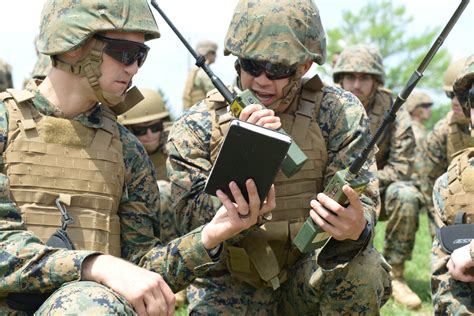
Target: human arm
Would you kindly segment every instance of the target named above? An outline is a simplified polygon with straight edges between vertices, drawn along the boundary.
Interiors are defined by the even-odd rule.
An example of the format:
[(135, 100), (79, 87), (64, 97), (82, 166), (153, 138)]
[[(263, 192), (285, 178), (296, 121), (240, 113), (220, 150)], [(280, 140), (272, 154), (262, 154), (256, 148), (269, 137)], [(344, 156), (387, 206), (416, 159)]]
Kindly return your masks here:
[[(390, 143), (387, 157), (382, 157), (382, 168), (377, 171), (377, 176), (380, 182), (381, 188), (386, 188), (391, 182), (398, 181), (409, 180), (413, 169), (413, 159), (416, 146), (415, 138), (411, 126), (411, 119), (407, 111), (402, 107), (398, 112), (394, 123), (389, 127)], [(378, 164), (380, 166), (379, 161)]]

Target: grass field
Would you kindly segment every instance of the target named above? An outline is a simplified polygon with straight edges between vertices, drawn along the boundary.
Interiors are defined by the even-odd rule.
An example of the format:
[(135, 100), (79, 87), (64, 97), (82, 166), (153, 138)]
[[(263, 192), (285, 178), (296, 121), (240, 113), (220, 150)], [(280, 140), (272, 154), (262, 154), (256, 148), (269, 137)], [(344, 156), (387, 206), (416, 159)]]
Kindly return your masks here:
[[(415, 248), (413, 253), (412, 260), (406, 263), (405, 273), (405, 277), (409, 285), (420, 297), (423, 303), (422, 307), (416, 311), (411, 311), (396, 303), (391, 298), (381, 310), (381, 315), (386, 316), (433, 315), (433, 308), (431, 302), (430, 279), (430, 261), (431, 239), (429, 232), (427, 215), (424, 212), (420, 217), (420, 226), (416, 236)], [(379, 222), (376, 228), (375, 245), (378, 250), (382, 252), (385, 232), (386, 222)], [(181, 316), (187, 315), (186, 308), (182, 307), (176, 311), (176, 315)]]
[[(430, 267), (431, 239), (429, 232), (427, 215), (424, 212), (420, 217), (420, 226), (417, 232), (415, 246), (411, 261), (408, 261), (405, 265), (405, 278), (410, 288), (418, 294), (423, 303), (421, 308), (416, 311), (411, 311), (396, 303), (391, 298), (381, 310), (381, 315), (385, 316), (394, 315), (433, 315), (433, 309), (431, 301), (430, 276)], [(383, 243), (385, 232), (386, 222), (379, 222), (376, 227), (375, 247), (382, 253), (383, 247)]]

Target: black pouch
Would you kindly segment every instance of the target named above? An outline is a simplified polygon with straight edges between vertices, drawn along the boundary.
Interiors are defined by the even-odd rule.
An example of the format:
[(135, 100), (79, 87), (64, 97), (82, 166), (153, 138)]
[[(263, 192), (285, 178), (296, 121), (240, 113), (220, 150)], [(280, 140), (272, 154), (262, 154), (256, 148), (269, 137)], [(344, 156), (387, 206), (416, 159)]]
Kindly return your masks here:
[[(6, 298), (5, 301), (10, 308), (15, 310), (24, 312), (28, 315), (33, 315), (54, 291), (43, 293), (9, 293)], [(75, 248), (66, 231), (68, 224), (73, 222), (72, 218), (68, 215), (64, 206), (57, 199), (56, 203), (62, 215), (62, 227), (57, 230), (51, 236), (46, 243), (46, 245), (55, 248), (63, 248), (71, 250), (74, 250)]]
[(455, 214), (454, 224), (452, 225), (444, 226), (437, 230), (437, 237), (440, 242), (441, 246), (446, 253), (451, 254), (455, 250), (470, 243), (471, 240), (474, 239), (474, 224), (465, 224), (466, 212), (459, 212)]

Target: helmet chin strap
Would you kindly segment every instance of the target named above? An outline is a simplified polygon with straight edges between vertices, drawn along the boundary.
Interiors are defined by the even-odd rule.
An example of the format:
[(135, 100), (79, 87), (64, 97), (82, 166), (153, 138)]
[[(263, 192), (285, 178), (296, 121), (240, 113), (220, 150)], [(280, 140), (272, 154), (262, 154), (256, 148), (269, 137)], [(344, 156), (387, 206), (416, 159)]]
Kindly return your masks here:
[(82, 76), (86, 77), (97, 98), (100, 103), (112, 107), (119, 104), (125, 100), (125, 93), (120, 96), (104, 91), (100, 86), (99, 79), (101, 77), (100, 66), (103, 60), (102, 58), (103, 50), (105, 44), (102, 41), (96, 40), (92, 49), (86, 57), (73, 65), (65, 63), (57, 58), (52, 58), (52, 62), (54, 67), (78, 76)]

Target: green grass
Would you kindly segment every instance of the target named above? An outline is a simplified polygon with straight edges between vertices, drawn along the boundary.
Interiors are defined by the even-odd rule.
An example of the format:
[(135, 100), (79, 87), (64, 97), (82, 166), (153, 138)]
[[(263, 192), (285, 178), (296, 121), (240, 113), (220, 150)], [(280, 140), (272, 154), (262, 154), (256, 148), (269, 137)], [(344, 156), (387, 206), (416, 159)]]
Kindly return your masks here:
[[(410, 288), (416, 292), (421, 298), (423, 303), (421, 308), (416, 311), (409, 310), (398, 304), (391, 298), (381, 310), (381, 316), (400, 316), (423, 315), (433, 315), (433, 307), (431, 301), (430, 278), (430, 262), (431, 240), (429, 232), (427, 215), (424, 212), (420, 217), (420, 226), (416, 236), (415, 246), (412, 259), (405, 264), (405, 278)], [(385, 232), (386, 222), (379, 222), (376, 227), (375, 246), (382, 253)], [(184, 316), (188, 314), (185, 306), (177, 309), (175, 315), (180, 316)]]
[[(412, 290), (418, 294), (422, 301), (422, 306), (419, 310), (413, 311), (405, 308), (401, 305), (396, 303), (393, 299), (390, 299), (381, 310), (381, 315), (385, 316), (394, 315), (433, 315), (433, 308), (431, 300), (430, 277), (430, 273), (431, 265), (430, 261), (431, 245), (431, 238), (428, 226), (428, 221), (426, 213), (420, 214), (420, 224), (416, 236), (415, 246), (411, 260), (405, 263), (405, 280)], [(382, 253), (386, 224), (386, 222), (379, 222), (376, 227), (375, 246)]]

